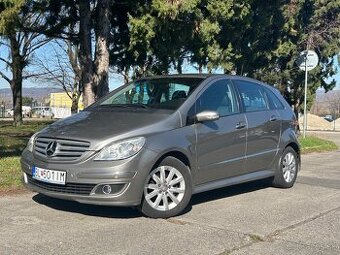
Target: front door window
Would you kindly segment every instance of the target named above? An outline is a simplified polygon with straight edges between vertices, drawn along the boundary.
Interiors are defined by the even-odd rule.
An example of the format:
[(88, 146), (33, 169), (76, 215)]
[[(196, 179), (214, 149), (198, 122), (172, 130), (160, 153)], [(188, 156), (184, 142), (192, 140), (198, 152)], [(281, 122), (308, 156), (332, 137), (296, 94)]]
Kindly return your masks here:
[(240, 112), (239, 111), (239, 108), (233, 91), (232, 86), (229, 80), (219, 80), (208, 87), (199, 98), (197, 101), (197, 113), (208, 110), (218, 112), (221, 117)]

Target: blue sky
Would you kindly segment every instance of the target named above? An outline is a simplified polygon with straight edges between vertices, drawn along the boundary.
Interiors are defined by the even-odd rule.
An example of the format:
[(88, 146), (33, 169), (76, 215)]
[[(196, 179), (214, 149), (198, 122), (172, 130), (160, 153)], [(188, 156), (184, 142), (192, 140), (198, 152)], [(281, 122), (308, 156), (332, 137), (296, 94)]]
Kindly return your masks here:
[[(109, 83), (110, 89), (111, 90), (123, 84), (124, 82), (123, 76), (119, 74), (114, 73), (110, 73)], [(36, 51), (35, 56), (35, 57), (39, 58), (43, 59), (42, 58), (51, 56), (53, 49), (50, 45), (47, 45), (43, 47)], [(23, 86), (26, 87), (40, 87), (53, 86), (50, 84), (45, 84), (42, 82), (37, 81), (28, 79), (23, 81)], [(198, 71), (192, 66), (186, 66), (182, 69), (184, 73), (194, 73)], [(7, 58), (8, 56), (8, 52), (7, 52), (5, 47), (4, 46), (0, 46), (0, 57)], [(9, 85), (4, 79), (0, 78), (0, 89), (3, 88), (9, 88)], [(338, 74), (333, 77), (336, 81), (337, 85), (336, 89), (340, 89), (340, 71)], [(0, 70), (6, 73), (7, 74), (9, 74), (3, 62), (1, 60), (0, 63)], [(338, 60), (336, 57), (335, 59), (335, 64), (338, 68), (339, 66)], [(33, 68), (29, 69), (27, 70), (33, 70), (31, 69)]]
[[(49, 58), (53, 57), (53, 53), (55, 48), (51, 44), (47, 44), (39, 49), (35, 52), (35, 57), (44, 60), (45, 58)], [(124, 82), (123, 76), (118, 74), (112, 73), (110, 73), (110, 90), (111, 90), (123, 84)], [(57, 87), (50, 84), (44, 84), (44, 82), (38, 81), (32, 79), (28, 79), (23, 81), (23, 86), (26, 87), (44, 87), (48, 86)], [(8, 52), (4, 46), (0, 46), (0, 57), (4, 58), (8, 58)], [(0, 76), (0, 89), (5, 88), (9, 88), (9, 84), (3, 79)], [(0, 61), (0, 70), (10, 76), (10, 74), (6, 68), (6, 67), (2, 61)], [(36, 68), (28, 67), (27, 71), (31, 72), (33, 70), (38, 72), (40, 71)]]

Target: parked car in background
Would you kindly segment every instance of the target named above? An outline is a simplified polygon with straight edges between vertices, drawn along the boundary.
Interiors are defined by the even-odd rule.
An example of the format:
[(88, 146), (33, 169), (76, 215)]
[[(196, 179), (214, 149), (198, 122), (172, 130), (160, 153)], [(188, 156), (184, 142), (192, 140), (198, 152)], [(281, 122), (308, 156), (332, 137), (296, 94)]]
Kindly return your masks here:
[[(29, 106), (22, 106), (22, 117), (30, 117), (31, 111), (31, 107)], [(12, 109), (7, 109), (5, 113), (5, 116), (8, 117), (13, 117), (14, 115), (14, 110)]]
[(46, 106), (37, 106), (32, 108), (32, 117), (43, 118), (53, 118), (53, 114), (51, 108)]
[(5, 116), (8, 117), (13, 117), (14, 115), (14, 110), (12, 109), (7, 109), (5, 112)]
[(334, 119), (332, 115), (326, 115), (325, 114), (324, 119), (330, 122), (332, 122)]
[(32, 108), (29, 106), (22, 106), (22, 116), (25, 117), (30, 117), (31, 115)]
[(288, 188), (294, 185), (300, 165), (300, 153), (299, 144), (295, 134), (296, 126), (295, 116), (291, 108), (276, 89), (258, 81), (243, 77), (223, 75), (173, 75), (139, 79), (115, 90), (80, 113), (54, 123), (32, 136), (22, 154), (21, 161), (25, 185), (34, 191), (53, 197), (72, 200), (82, 203), (115, 206), (137, 206), (143, 214), (155, 218), (168, 218), (182, 213), (190, 202), (192, 194), (259, 179), (270, 178), (275, 187)]

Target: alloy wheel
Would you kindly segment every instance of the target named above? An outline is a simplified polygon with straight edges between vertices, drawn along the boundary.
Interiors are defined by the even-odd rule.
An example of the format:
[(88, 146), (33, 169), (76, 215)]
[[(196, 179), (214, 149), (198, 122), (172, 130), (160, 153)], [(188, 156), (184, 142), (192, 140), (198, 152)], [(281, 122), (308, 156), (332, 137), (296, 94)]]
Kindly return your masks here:
[(155, 169), (150, 173), (146, 184), (144, 188), (144, 193), (146, 202), (154, 209), (160, 211), (168, 211), (176, 207), (183, 199), (185, 191), (185, 181), (183, 176), (180, 171), (173, 167), (169, 166), (160, 166)]
[(282, 163), (282, 167), (284, 180), (288, 183), (290, 183), (294, 178), (296, 174), (296, 160), (294, 155), (292, 154), (294, 153), (288, 152), (284, 157)]

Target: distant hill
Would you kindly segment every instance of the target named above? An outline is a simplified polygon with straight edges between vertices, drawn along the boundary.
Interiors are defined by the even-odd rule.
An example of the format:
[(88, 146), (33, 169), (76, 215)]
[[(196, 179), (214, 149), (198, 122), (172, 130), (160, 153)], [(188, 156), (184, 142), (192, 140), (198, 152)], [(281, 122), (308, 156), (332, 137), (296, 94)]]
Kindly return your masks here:
[[(34, 87), (31, 87), (27, 88), (23, 88), (23, 96), (27, 97), (31, 97), (38, 101), (38, 102), (42, 102), (44, 98), (45, 98), (49, 97), (50, 93), (60, 92), (64, 91), (63, 90), (59, 88), (47, 87), (38, 87), (40, 88)], [(0, 89), (0, 104), (2, 101), (6, 102), (6, 105), (11, 105), (12, 103), (12, 96), (11, 89), (9, 88), (3, 88), (5, 89)]]

